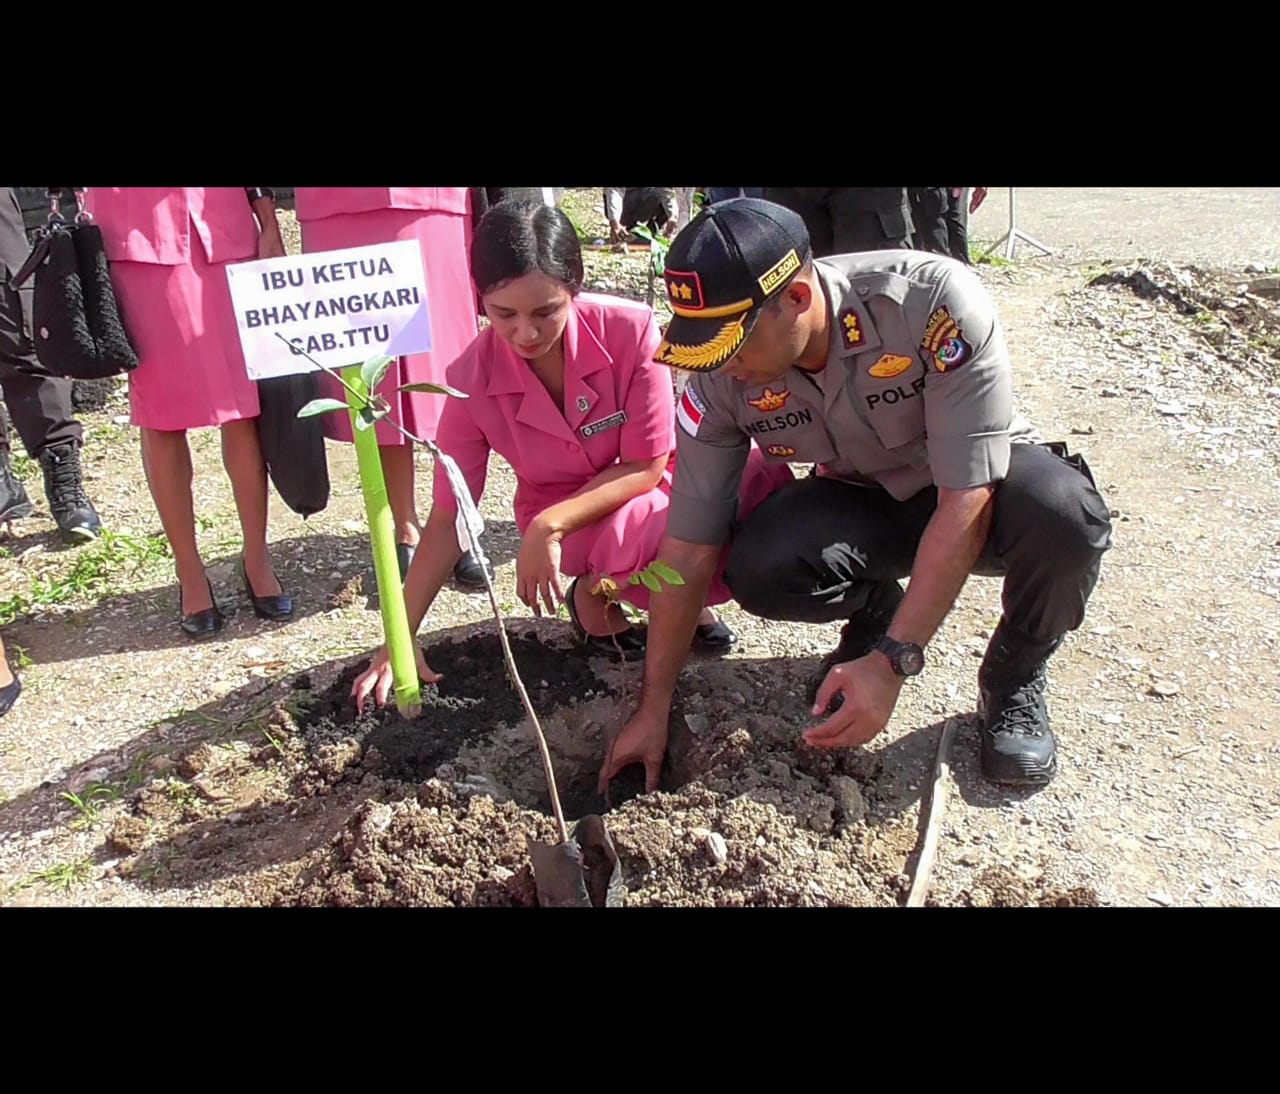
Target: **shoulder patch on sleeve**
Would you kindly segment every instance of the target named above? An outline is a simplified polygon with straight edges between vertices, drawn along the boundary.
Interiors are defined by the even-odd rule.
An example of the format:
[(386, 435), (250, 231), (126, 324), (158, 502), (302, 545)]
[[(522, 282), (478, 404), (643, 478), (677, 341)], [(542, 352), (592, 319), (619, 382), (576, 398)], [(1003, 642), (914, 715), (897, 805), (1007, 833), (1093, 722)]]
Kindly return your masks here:
[(685, 387), (677, 407), (677, 421), (683, 430), (690, 435), (696, 437), (706, 409), (705, 404), (697, 393), (691, 380)]

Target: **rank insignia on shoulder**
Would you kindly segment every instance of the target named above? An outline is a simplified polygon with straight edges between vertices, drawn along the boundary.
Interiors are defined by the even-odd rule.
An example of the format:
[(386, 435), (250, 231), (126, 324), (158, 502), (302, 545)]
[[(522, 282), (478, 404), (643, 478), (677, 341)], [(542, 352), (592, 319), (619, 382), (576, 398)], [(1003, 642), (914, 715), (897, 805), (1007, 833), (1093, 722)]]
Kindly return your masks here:
[(796, 455), (796, 448), (783, 445), (770, 445), (766, 450), (768, 455), (778, 458), (788, 458)]
[(840, 312), (838, 318), (843, 339), (846, 348), (853, 348), (861, 344), (864, 339), (857, 313), (853, 308), (847, 307)]

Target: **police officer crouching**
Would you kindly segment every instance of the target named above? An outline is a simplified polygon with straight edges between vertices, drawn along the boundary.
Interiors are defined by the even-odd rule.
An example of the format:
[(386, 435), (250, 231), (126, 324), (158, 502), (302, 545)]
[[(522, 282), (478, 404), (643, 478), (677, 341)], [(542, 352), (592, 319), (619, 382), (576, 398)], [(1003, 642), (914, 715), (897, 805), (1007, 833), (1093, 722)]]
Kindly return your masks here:
[[(1045, 701), (1046, 663), (1067, 632), (1079, 628), (1112, 536), (1108, 510), (1084, 461), (1041, 439), (1013, 409), (1011, 361), (994, 305), (975, 274), (952, 259), (899, 249), (813, 259), (803, 219), (780, 205), (745, 197), (710, 206), (675, 237), (664, 272), (674, 316), (655, 359), (692, 373), (678, 407), (677, 457), (667, 531), (658, 556), (686, 578), (651, 601), (644, 682), (638, 707), (615, 741), (600, 773), (601, 788), (627, 765), (644, 762), (649, 788), (657, 787), (672, 696), (722, 544), (732, 539), (724, 576), (742, 608), (760, 617), (803, 622), (846, 620), (838, 647), (826, 658), (811, 688), (815, 716), (827, 716), (803, 736), (813, 747), (859, 747), (889, 722), (905, 679), (926, 669), (926, 648), (971, 574), (1003, 577), (1003, 613), (978, 672), (982, 772), (993, 783), (1045, 785), (1056, 772), (1056, 748)], [(752, 440), (770, 459), (816, 464), (814, 475), (780, 488), (734, 530), (739, 482)]]

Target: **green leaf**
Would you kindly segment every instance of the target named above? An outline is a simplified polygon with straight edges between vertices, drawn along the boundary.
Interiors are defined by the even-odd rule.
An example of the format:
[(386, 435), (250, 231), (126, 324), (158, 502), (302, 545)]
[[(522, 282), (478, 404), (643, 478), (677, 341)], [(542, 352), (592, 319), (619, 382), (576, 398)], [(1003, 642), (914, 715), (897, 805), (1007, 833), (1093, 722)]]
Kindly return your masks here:
[(384, 355), (379, 355), (364, 362), (361, 368), (361, 378), (369, 391), (373, 392), (386, 375), (394, 358)]
[(302, 418), (330, 412), (348, 409), (348, 404), (340, 400), (329, 398), (317, 398), (304, 405), (297, 413), (297, 418)]
[(629, 585), (638, 585), (641, 579), (639, 573), (633, 573), (628, 580)]
[(355, 421), (356, 428), (361, 431), (367, 430), (375, 424), (377, 417), (370, 407), (366, 406), (357, 415)]
[(464, 399), (470, 397), (465, 393), (446, 385), (425, 382), (419, 382), (400, 386), (399, 391), (436, 393)]
[(626, 601), (619, 601), (619, 607), (627, 621), (633, 625), (643, 622), (643, 613), (638, 610), (635, 606)]
[(644, 584), (646, 588), (655, 593), (661, 591), (661, 585), (657, 578), (646, 570), (639, 573), (640, 580)]
[(685, 582), (681, 574), (673, 568), (664, 563), (656, 560), (647, 568), (669, 585), (682, 586)]

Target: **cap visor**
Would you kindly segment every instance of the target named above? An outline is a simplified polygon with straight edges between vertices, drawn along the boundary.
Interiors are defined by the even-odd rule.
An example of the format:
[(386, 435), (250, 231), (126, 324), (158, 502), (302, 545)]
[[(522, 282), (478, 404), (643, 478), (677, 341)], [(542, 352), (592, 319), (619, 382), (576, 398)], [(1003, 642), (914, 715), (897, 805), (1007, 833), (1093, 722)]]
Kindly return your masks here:
[(658, 363), (690, 371), (713, 371), (726, 365), (745, 343), (759, 317), (760, 311), (759, 306), (740, 316), (726, 319), (696, 319), (674, 316), (653, 359)]

